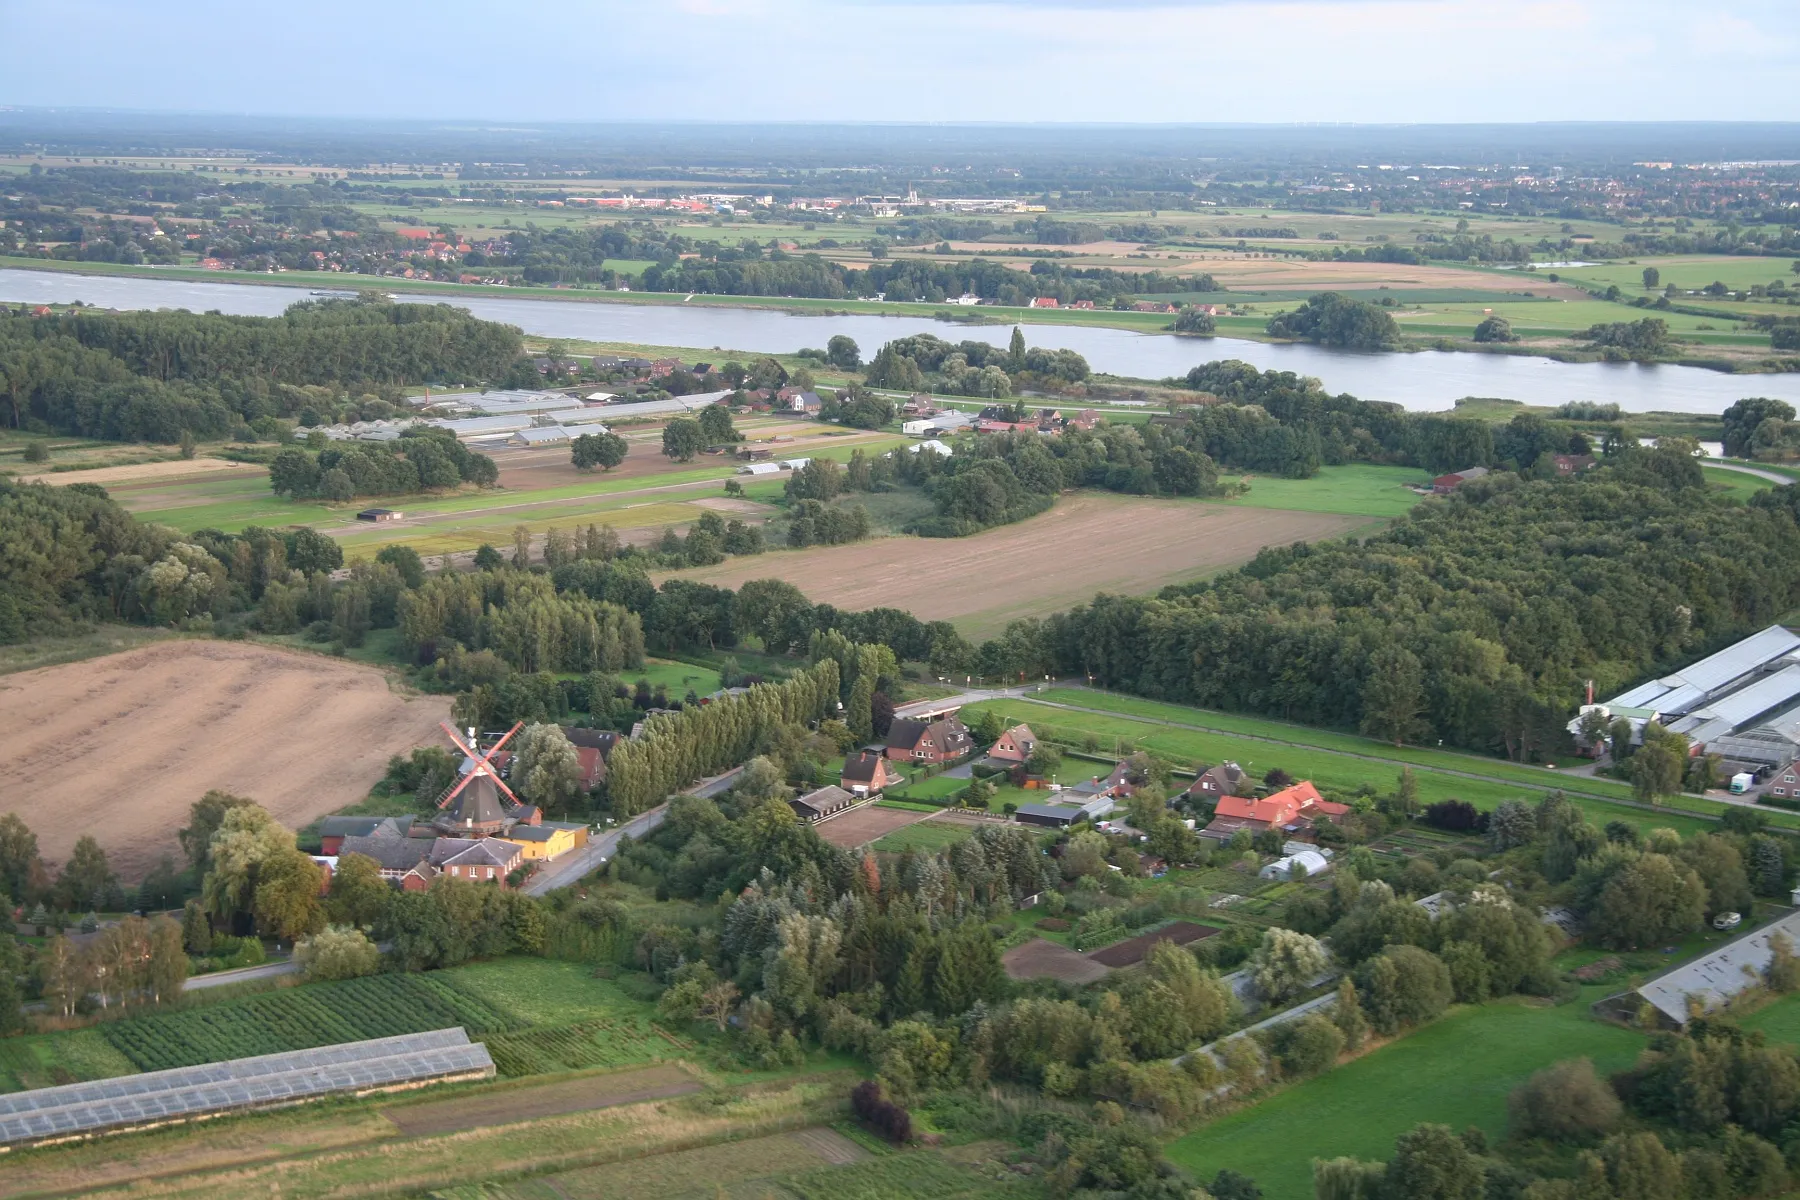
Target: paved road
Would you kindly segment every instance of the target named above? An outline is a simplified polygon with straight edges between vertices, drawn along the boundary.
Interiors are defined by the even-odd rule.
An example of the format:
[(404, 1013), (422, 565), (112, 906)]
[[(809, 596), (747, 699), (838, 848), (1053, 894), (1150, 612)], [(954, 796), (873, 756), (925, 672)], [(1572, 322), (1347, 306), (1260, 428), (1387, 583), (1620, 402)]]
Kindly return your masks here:
[(620, 827), (590, 840), (587, 845), (560, 858), (547, 869), (538, 873), (522, 889), (526, 895), (538, 896), (575, 883), (606, 862), (615, 852), (621, 839), (626, 836), (639, 837), (657, 828), (663, 821), (667, 808), (666, 804), (639, 815)]
[(186, 980), (182, 991), (188, 992), (260, 979), (278, 977), (298, 973), (300, 966), (290, 959), (249, 967), (211, 973)]
[[(623, 826), (592, 839), (586, 846), (563, 857), (535, 876), (522, 889), (525, 894), (539, 896), (575, 883), (610, 859), (625, 836), (638, 838), (660, 826), (666, 816), (666, 804), (634, 817)], [(712, 798), (728, 790), (736, 781), (743, 767), (737, 767), (718, 776), (699, 782), (688, 789), (687, 793), (701, 798)]]
[(1707, 457), (1701, 460), (1703, 465), (1745, 473), (1781, 485), (1793, 484), (1795, 481), (1792, 477), (1768, 470), (1755, 467), (1737, 460), (1733, 460)]

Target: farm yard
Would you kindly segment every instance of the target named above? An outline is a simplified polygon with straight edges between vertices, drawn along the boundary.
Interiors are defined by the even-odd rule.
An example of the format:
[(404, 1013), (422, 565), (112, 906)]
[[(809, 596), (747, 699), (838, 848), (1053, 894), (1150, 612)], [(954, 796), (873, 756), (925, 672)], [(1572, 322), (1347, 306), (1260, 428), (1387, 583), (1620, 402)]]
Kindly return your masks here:
[(818, 823), (816, 829), (822, 839), (835, 846), (850, 848), (864, 845), (906, 828), (931, 816), (930, 812), (868, 804)]
[(450, 714), (447, 697), (399, 694), (380, 671), (316, 655), (245, 643), (172, 639), (104, 657), (0, 676), (0, 722), (11, 731), (12, 782), (0, 806), (20, 812), (37, 829), (43, 854), (54, 861), (65, 859), (82, 833), (93, 833), (122, 877), (135, 882), (164, 854), (181, 859), (175, 836), (195, 799), (214, 788), (254, 798), (290, 829), (363, 799), (391, 756), (435, 740), (435, 725)]
[(957, 539), (895, 538), (732, 560), (719, 566), (682, 572), (682, 577), (733, 589), (749, 579), (779, 577), (796, 582), (812, 601), (851, 610), (883, 606), (905, 609), (922, 620), (951, 620), (970, 638), (997, 634), (1009, 620), (1046, 614), (1088, 600), (1099, 590), (1132, 594), (1153, 591), (1167, 584), (1190, 581), (1248, 560), (1264, 546), (1336, 536), (1368, 523), (1368, 516), (1266, 509), (1083, 493), (1063, 498), (1052, 510), (1028, 520)]

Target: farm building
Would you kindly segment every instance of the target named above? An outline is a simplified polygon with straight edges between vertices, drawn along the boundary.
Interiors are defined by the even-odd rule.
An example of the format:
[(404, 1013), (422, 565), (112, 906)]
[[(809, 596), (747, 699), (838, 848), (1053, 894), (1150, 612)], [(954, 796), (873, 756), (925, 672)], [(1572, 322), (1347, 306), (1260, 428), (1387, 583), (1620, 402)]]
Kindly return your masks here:
[(949, 457), (954, 454), (953, 448), (940, 440), (934, 438), (930, 438), (907, 447), (909, 453), (918, 453), (928, 450), (945, 457)]
[(1348, 806), (1323, 800), (1311, 781), (1302, 781), (1262, 799), (1227, 796), (1220, 798), (1215, 809), (1214, 818), (1201, 832), (1203, 836), (1225, 841), (1242, 828), (1253, 834), (1277, 828), (1289, 837), (1310, 833), (1319, 820), (1334, 820), (1350, 811)]
[(587, 826), (574, 823), (547, 822), (537, 825), (516, 825), (501, 838), (518, 846), (524, 859), (533, 861), (553, 859), (587, 842)]
[(1641, 743), (1643, 727), (1652, 721), (1688, 737), (1694, 753), (1719, 753), (1727, 762), (1774, 766), (1793, 761), (1800, 753), (1800, 636), (1777, 624), (1672, 674), (1640, 685), (1602, 703), (1583, 705), (1568, 729), (1580, 738), (1582, 718), (1597, 710), (1609, 723), (1622, 717), (1632, 725), (1634, 743)]
[(1015, 811), (1014, 818), (1018, 823), (1055, 828), (1064, 828), (1086, 818), (1088, 814), (1082, 806), (1070, 804), (1046, 803), (1028, 803), (1020, 805)]
[(754, 476), (768, 476), (782, 473), (784, 468), (779, 464), (771, 462), (754, 462), (739, 468), (738, 474)]
[(1776, 934), (1784, 935), (1792, 946), (1800, 947), (1800, 912), (1794, 912), (1728, 943), (1709, 954), (1674, 968), (1630, 991), (1603, 999), (1593, 1006), (1596, 1014), (1619, 1021), (1636, 1021), (1646, 1004), (1653, 1012), (1658, 1026), (1681, 1030), (1694, 1016), (1710, 1013), (1722, 1007), (1760, 981), (1773, 956), (1771, 941)]
[(532, 447), (568, 443), (572, 439), (569, 431), (560, 425), (552, 425), (518, 430), (507, 439), (509, 445)]
[(788, 801), (797, 816), (804, 821), (814, 821), (844, 810), (857, 802), (857, 797), (840, 787), (831, 784)]
[(889, 728), (885, 752), (887, 757), (931, 764), (953, 762), (974, 750), (973, 740), (966, 727), (954, 716), (945, 716), (930, 722), (897, 717)]
[(402, 519), (404, 515), (403, 511), (384, 508), (369, 508), (358, 512), (355, 518), (362, 521), (379, 522), (396, 521)]
[(336, 856), (345, 837), (374, 837), (406, 838), (415, 818), (407, 815), (394, 817), (328, 816), (322, 821), (320, 829), (321, 851), (325, 856)]
[(1432, 482), (1433, 493), (1440, 495), (1449, 494), (1465, 483), (1483, 477), (1489, 473), (1488, 468), (1476, 466), (1462, 471), (1438, 476)]
[(903, 781), (897, 770), (888, 765), (888, 759), (883, 755), (873, 751), (859, 751), (847, 755), (840, 776), (840, 786), (846, 791), (858, 796), (872, 795)]

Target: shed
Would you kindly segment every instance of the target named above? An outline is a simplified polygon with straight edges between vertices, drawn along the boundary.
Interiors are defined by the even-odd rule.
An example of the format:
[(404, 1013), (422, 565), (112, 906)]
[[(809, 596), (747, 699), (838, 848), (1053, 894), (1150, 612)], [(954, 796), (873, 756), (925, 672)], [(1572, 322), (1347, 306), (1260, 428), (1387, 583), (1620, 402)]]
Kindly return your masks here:
[(1014, 812), (1015, 820), (1020, 823), (1055, 828), (1065, 828), (1088, 815), (1082, 807), (1071, 805), (1028, 803), (1019, 806)]
[(815, 821), (843, 810), (856, 803), (857, 797), (837, 785), (828, 785), (788, 801), (797, 817), (804, 821)]
[(356, 519), (371, 522), (380, 522), (395, 521), (403, 518), (404, 514), (402, 511), (385, 508), (369, 508), (356, 513)]
[(749, 464), (739, 468), (739, 474), (758, 476), (766, 476), (780, 473), (783, 469), (781, 465), (773, 462), (760, 462)]

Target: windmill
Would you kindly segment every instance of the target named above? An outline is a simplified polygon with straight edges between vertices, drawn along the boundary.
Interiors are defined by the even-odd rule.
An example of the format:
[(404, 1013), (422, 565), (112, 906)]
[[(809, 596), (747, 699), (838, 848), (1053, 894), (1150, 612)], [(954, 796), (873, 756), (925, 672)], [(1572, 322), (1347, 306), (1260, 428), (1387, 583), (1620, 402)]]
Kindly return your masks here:
[(471, 765), (460, 781), (450, 787), (438, 802), (439, 814), (432, 823), (440, 832), (467, 837), (479, 837), (501, 832), (516, 818), (515, 813), (525, 806), (500, 777), (492, 760), (510, 738), (522, 728), (523, 722), (517, 723), (483, 754), (471, 732), (467, 741), (446, 721), (441, 726), (454, 745), (466, 756)]

